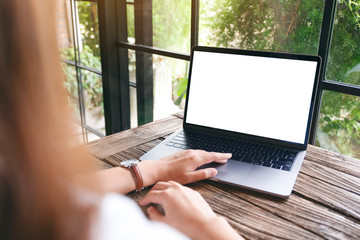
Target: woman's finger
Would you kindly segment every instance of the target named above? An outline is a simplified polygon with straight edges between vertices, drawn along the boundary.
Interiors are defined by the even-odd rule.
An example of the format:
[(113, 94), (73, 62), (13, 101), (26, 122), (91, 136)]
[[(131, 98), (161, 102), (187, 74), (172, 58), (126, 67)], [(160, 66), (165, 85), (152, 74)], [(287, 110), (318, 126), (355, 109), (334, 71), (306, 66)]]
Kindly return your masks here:
[(170, 187), (171, 183), (162, 181), (163, 182), (159, 182), (157, 183), (152, 187), (151, 191), (154, 190), (164, 190)]
[(162, 203), (164, 200), (164, 195), (162, 190), (151, 190), (143, 199), (139, 201), (139, 203), (141, 206), (145, 206), (151, 204), (151, 203), (162, 204)]
[(212, 162), (225, 163), (226, 163), (229, 158), (231, 158), (232, 154), (230, 153), (225, 153), (211, 152), (201, 151), (197, 154), (199, 154), (199, 164), (202, 164), (198, 166)]
[(216, 169), (214, 168), (206, 168), (204, 169), (196, 170), (196, 171), (189, 173), (189, 178), (190, 182), (193, 182), (201, 180), (210, 178), (214, 176), (218, 173)]
[(153, 206), (150, 206), (147, 210), (147, 212), (149, 216), (150, 219), (156, 221), (161, 221), (162, 223), (162, 219), (165, 217), (159, 212), (160, 211)]

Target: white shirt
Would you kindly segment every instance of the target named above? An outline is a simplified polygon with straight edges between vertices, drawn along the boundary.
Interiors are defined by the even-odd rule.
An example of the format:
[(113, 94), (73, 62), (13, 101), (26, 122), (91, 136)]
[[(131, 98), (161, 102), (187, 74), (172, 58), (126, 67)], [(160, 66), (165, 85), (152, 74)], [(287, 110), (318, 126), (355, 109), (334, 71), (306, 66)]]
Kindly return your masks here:
[(149, 240), (153, 239), (159, 240), (163, 239), (170, 240), (184, 240), (188, 238), (169, 226), (159, 222), (154, 222), (147, 219), (139, 207), (135, 202), (128, 198), (119, 194), (111, 193), (113, 194), (108, 194), (103, 197), (100, 204), (97, 225), (94, 232), (96, 237), (95, 239), (104, 240), (115, 240), (125, 239), (134, 240), (139, 239), (144, 240)]

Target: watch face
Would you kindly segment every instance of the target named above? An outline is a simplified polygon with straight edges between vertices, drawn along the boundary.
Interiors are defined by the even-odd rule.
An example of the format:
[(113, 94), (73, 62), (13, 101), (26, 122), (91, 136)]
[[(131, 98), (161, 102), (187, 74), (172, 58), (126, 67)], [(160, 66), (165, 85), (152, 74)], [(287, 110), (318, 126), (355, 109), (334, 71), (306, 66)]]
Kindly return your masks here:
[(131, 167), (129, 166), (134, 165), (138, 163), (139, 161), (140, 160), (132, 159), (131, 160), (127, 160), (120, 163), (121, 166), (124, 167)]

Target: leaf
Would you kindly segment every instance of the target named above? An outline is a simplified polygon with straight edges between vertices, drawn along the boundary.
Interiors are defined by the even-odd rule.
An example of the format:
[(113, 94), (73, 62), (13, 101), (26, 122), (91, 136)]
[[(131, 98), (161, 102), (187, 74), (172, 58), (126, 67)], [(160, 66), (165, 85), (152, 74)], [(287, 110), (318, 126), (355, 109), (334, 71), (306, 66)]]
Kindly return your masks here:
[(325, 116), (324, 119), (326, 122), (331, 122), (331, 119), (327, 116)]
[(182, 100), (183, 99), (185, 94), (186, 94), (186, 90), (184, 91), (183, 91), (181, 95), (174, 101), (174, 104), (178, 106), (181, 104)]
[(181, 78), (177, 84), (175, 88), (175, 92), (177, 96), (183, 95), (184, 91), (186, 92), (188, 80), (185, 76), (184, 78)]
[(346, 128), (349, 134), (351, 135), (353, 132), (353, 128), (352, 124), (346, 124)]

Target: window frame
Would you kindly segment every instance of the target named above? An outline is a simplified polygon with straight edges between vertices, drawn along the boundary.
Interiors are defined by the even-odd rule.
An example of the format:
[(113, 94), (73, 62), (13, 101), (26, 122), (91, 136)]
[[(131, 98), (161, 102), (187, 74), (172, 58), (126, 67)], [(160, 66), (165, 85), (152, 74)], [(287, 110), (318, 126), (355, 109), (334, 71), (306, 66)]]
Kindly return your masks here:
[(78, 27), (79, 23), (77, 22), (78, 18), (78, 13), (76, 9), (76, 2), (82, 2), (80, 1), (89, 2), (93, 2), (98, 3), (98, 0), (66, 0), (70, 2), (70, 8), (72, 31), (72, 40), (73, 44), (72, 46), (74, 50), (74, 61), (63, 59), (62, 58), (62, 62), (67, 65), (74, 67), (76, 71), (76, 80), (78, 88), (78, 100), (79, 108), (80, 120), (74, 120), (81, 127), (83, 140), (85, 142), (89, 141), (87, 132), (90, 132), (101, 138), (105, 135), (90, 126), (86, 123), (85, 110), (84, 92), (82, 79), (82, 75), (81, 71), (84, 70), (92, 73), (102, 77), (102, 71), (92, 68), (86, 66), (81, 63), (79, 45), (79, 40), (77, 36), (79, 31)]
[[(104, 12), (99, 14), (101, 22), (100, 33), (101, 45), (111, 45), (111, 49), (118, 54), (116, 58), (111, 52), (109, 47), (101, 47), (102, 56), (104, 96), (106, 127), (106, 131), (107, 135), (130, 128), (130, 113), (129, 85), (136, 87), (137, 91), (138, 99), (146, 99), (144, 89), (153, 89), (152, 81), (137, 79), (137, 83), (129, 83), (128, 56), (128, 50), (134, 50), (137, 52), (155, 54), (176, 59), (190, 61), (190, 55), (153, 47), (148, 45), (141, 39), (135, 43), (129, 43), (127, 40), (127, 5), (134, 5), (134, 12), (145, 10), (141, 0), (128, 1), (126, 0), (99, 0), (99, 5), (103, 7), (98, 9)], [(317, 98), (315, 103), (309, 142), (311, 144), (315, 144), (316, 131), (319, 118), (322, 95), (324, 90), (356, 96), (360, 96), (360, 86), (328, 80), (325, 76), (331, 41), (332, 33), (337, 7), (337, 0), (325, 0), (324, 11), (319, 43), (318, 54), (322, 59), (321, 71), (317, 93)], [(191, 0), (191, 33), (190, 48), (198, 44), (199, 34), (199, 12), (200, 0)], [(146, 116), (142, 119), (138, 119), (140, 125), (152, 121), (152, 115), (148, 110), (144, 110), (144, 102), (138, 101), (138, 115)], [(141, 20), (135, 19), (135, 34), (137, 37), (141, 36), (142, 27), (141, 23), (144, 19)], [(108, 109), (114, 109), (113, 102), (105, 101), (105, 98), (112, 98), (116, 103), (114, 104), (126, 114), (115, 114)], [(119, 91), (110, 90), (109, 85), (119, 86)], [(117, 31), (117, 38), (108, 32), (111, 31)], [(109, 59), (116, 60), (116, 64), (109, 64)], [(144, 71), (142, 67), (137, 66), (136, 71)], [(109, 77), (107, 73), (112, 73), (113, 77)], [(103, 16), (110, 13), (111, 12), (110, 16)], [(137, 76), (142, 77), (141, 72)], [(153, 1), (145, 1), (149, 3)], [(119, 128), (113, 126), (120, 126)]]

